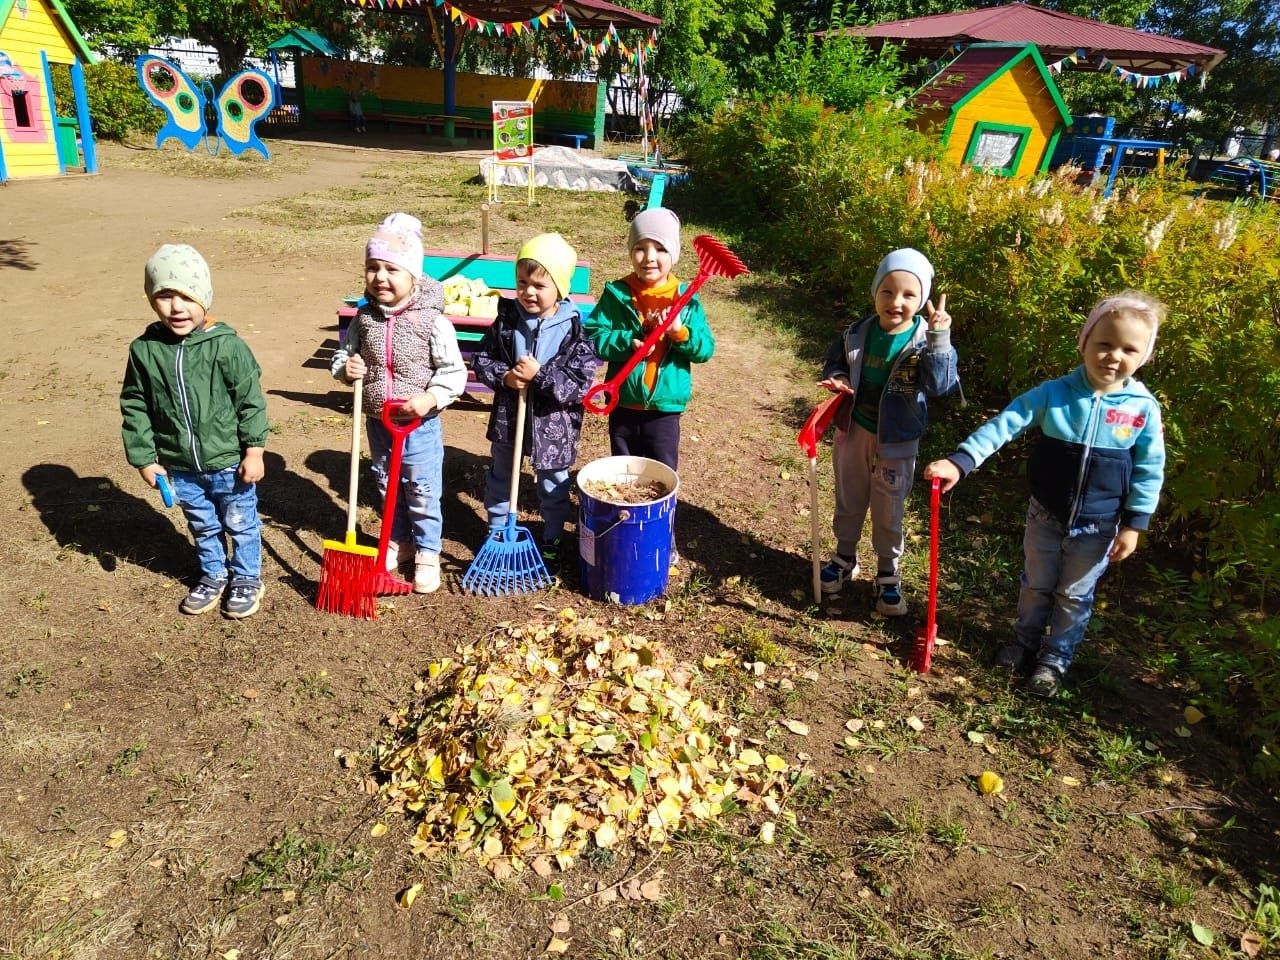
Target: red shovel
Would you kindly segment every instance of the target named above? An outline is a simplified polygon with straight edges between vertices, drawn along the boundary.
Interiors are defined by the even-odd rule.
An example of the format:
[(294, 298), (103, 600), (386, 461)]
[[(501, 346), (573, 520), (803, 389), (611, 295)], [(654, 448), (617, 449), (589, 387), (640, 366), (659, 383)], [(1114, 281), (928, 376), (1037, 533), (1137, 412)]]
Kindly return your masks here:
[(400, 474), (405, 438), (423, 422), (421, 417), (395, 419), (395, 415), (401, 413), (405, 401), (401, 398), (384, 401), (381, 419), (383, 424), (391, 434), (391, 445), (387, 476), (387, 488), (377, 554), (370, 590), (373, 595), (407, 594), (413, 590), (413, 584), (386, 570), (386, 557), (393, 526), (400, 482)]
[(938, 575), (940, 498), (941, 479), (935, 476), (931, 481), (930, 506), (930, 575), (926, 625), (917, 635), (911, 666), (919, 673), (926, 673), (930, 668), (933, 652), (937, 637), (937, 623), (936, 618)]
[(673, 303), (663, 321), (655, 326), (640, 346), (612, 378), (590, 388), (584, 399), (584, 407), (593, 413), (607, 415), (617, 406), (619, 387), (650, 352), (700, 287), (712, 276), (723, 276), (731, 279), (750, 271), (740, 259), (720, 241), (709, 235), (698, 235), (692, 243), (699, 258), (699, 268), (695, 277)]
[(815, 407), (804, 423), (796, 441), (808, 458), (808, 479), (810, 494), (811, 531), (812, 539), (812, 584), (815, 604), (820, 605), (822, 599), (820, 575), (821, 560), (820, 555), (821, 531), (818, 504), (817, 461), (818, 455), (817, 444), (830, 424), (844, 394), (836, 393)]

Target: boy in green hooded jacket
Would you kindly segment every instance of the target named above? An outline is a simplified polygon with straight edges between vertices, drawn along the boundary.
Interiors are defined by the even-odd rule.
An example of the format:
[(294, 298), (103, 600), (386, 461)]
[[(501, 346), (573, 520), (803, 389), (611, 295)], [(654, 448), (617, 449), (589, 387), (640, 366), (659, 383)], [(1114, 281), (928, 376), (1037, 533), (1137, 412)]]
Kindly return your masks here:
[(265, 401), (259, 382), (260, 369), (248, 345), (229, 327), (208, 315), (214, 297), (208, 264), (192, 246), (165, 244), (146, 262), (143, 287), (158, 318), (131, 345), (120, 398), (123, 440), (127, 458), (150, 487), (156, 487), (160, 476), (168, 478), (195, 540), (202, 576), (180, 604), (181, 612), (194, 615), (212, 610), (224, 596), (223, 613), (234, 620), (251, 616), (259, 610), (263, 589), (261, 577), (261, 524), (258, 516), (256, 485), (264, 474), (263, 453), (268, 427)]

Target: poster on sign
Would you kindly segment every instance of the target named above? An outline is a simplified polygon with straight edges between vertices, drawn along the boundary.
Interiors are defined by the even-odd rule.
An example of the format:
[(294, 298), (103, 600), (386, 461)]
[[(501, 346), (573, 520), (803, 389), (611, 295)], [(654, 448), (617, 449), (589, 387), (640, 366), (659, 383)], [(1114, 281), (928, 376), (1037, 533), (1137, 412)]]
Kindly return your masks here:
[(533, 101), (492, 101), (493, 147), (495, 159), (501, 161), (515, 160), (533, 156)]

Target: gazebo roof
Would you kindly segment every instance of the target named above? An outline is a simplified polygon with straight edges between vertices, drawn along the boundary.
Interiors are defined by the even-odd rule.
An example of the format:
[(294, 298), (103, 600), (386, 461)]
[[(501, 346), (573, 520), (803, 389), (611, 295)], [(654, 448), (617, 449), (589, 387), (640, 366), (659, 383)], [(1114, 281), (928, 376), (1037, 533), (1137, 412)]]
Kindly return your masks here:
[[(565, 0), (549, 3), (544, 0), (460, 0), (458, 6), (479, 19), (498, 22), (527, 21), (551, 11), (564, 12), (577, 27), (606, 29), (610, 24), (618, 28), (654, 28), (661, 25), (661, 19), (603, 0)], [(424, 13), (423, 8), (436, 5), (434, 0), (346, 0), (347, 4), (384, 9), (395, 12)]]
[(1109, 24), (1020, 2), (1004, 5), (846, 28), (845, 32), (881, 41), (888, 40), (903, 42), (910, 54), (938, 58), (954, 45), (976, 42), (1035, 43), (1046, 61), (1055, 61), (1084, 50), (1086, 55), (1076, 67), (1099, 68), (1102, 57), (1125, 70), (1140, 74), (1158, 74), (1193, 66), (1201, 72), (1211, 70), (1226, 54), (1220, 49), (1157, 34)]
[(276, 51), (291, 50), (298, 50), (306, 53), (339, 58), (343, 56), (342, 52), (336, 47), (328, 39), (313, 31), (295, 27), (279, 38), (268, 45), (267, 49)]

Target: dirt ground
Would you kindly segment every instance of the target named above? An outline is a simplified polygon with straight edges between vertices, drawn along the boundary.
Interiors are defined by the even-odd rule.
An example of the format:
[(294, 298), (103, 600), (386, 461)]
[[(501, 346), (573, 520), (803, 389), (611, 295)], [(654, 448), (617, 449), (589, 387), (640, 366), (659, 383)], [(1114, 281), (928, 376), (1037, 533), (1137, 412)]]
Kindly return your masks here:
[[(373, 221), (331, 223), (316, 200), (313, 248), (252, 211), (336, 191), (363, 193), (388, 212), (398, 205), (371, 177), (404, 153), (291, 145), (270, 180), (161, 174), (108, 145), (101, 176), (13, 184), (0, 191), (0, 295), (8, 361), (0, 370), (0, 615), (0, 957), (510, 957), (542, 954), (556, 913), (569, 912), (570, 957), (994, 957), (1229, 956), (1248, 927), (1240, 913), (1277, 845), (1275, 808), (1237, 784), (1229, 752), (1206, 735), (1191, 743), (1177, 735), (1184, 705), (1172, 690), (1130, 675), (1069, 708), (1032, 713), (978, 663), (993, 643), (990, 624), (947, 622), (936, 668), (922, 679), (900, 666), (916, 622), (889, 626), (872, 617), (865, 580), (815, 616), (808, 597), (808, 492), (794, 431), (815, 395), (809, 373), (759, 319), (781, 296), (768, 279), (713, 287), (706, 298), (719, 343), (686, 416), (679, 529), (685, 564), (665, 603), (626, 609), (589, 601), (567, 580), (549, 593), (499, 600), (466, 596), (456, 584), (485, 534), (479, 497), (487, 458), (484, 403), (467, 402), (446, 413), (445, 588), (435, 595), (390, 600), (376, 622), (351, 621), (312, 608), (323, 540), (343, 530), (349, 396), (324, 369), (339, 300), (359, 288), (360, 246)], [(414, 824), (395, 818), (376, 840), (369, 750), (429, 659), (486, 636), (502, 623), (542, 619), (565, 606), (666, 643), (693, 661), (731, 648), (738, 666), (711, 680), (723, 708), (749, 731), (810, 766), (813, 780), (792, 798), (798, 824), (773, 846), (757, 843), (751, 815), (653, 851), (596, 858), (559, 878), (566, 901), (548, 900), (546, 882), (528, 874), (501, 883), (464, 858), (422, 864), (407, 851)], [(167, 511), (122, 458), (117, 395), (128, 344), (150, 317), (141, 289), (142, 263), (162, 241), (193, 242), (213, 265), (217, 315), (239, 330), (260, 359), (273, 427), (262, 488), (266, 596), (261, 614), (243, 622), (177, 613), (195, 559), (178, 511)], [(468, 200), (463, 217), (428, 224), (430, 245), (472, 250), (479, 242), (474, 155), (456, 156), (439, 192)], [(601, 253), (580, 241), (598, 286), (621, 269), (622, 198), (596, 198)], [(662, 878), (657, 900), (581, 900), (600, 879), (610, 884), (633, 875)], [(535, 215), (506, 207), (495, 212), (495, 246), (514, 245)], [(608, 452), (602, 422), (589, 417), (581, 463)], [(992, 572), (985, 588), (1004, 615), (1015, 571)], [(1112, 755), (1081, 745), (1079, 726), (1115, 731)], [(1008, 789), (985, 798), (973, 786), (981, 770), (1001, 770)], [(877, 731), (865, 749), (842, 746), (852, 718)], [(411, 910), (397, 907), (396, 894), (415, 881), (426, 886)], [(367, 481), (362, 521), (366, 542), (378, 531)], [(1136, 721), (1157, 744), (1124, 744), (1121, 733)], [(803, 719), (807, 736), (779, 727), (780, 718)], [(1217, 931), (1214, 947), (1200, 946), (1196, 928)]]

